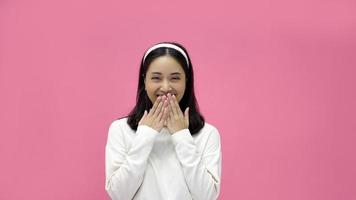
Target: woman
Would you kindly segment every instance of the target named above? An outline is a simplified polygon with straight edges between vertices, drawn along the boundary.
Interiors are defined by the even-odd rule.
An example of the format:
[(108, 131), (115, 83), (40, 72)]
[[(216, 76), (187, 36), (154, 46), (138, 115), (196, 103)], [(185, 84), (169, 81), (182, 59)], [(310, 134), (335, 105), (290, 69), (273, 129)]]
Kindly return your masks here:
[(215, 127), (205, 122), (199, 111), (194, 91), (193, 67), (186, 49), (180, 43), (158, 43), (147, 50), (142, 59), (140, 69), (136, 105), (128, 116), (114, 121), (109, 128), (106, 150), (106, 190), (111, 198), (123, 200), (136, 199), (161, 200), (184, 200), (188, 199), (201, 200), (217, 199), (220, 191), (221, 163), (221, 152), (219, 132)]

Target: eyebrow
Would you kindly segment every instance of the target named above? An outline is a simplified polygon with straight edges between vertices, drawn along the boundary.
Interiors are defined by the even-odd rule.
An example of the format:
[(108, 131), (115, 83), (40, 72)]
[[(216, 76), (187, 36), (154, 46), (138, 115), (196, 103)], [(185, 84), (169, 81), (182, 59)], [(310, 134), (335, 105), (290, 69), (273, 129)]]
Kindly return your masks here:
[[(181, 73), (179, 72), (175, 72), (171, 73), (171, 75), (181, 75)], [(162, 73), (158, 72), (152, 72), (151, 74), (155, 75), (154, 74), (162, 75)]]

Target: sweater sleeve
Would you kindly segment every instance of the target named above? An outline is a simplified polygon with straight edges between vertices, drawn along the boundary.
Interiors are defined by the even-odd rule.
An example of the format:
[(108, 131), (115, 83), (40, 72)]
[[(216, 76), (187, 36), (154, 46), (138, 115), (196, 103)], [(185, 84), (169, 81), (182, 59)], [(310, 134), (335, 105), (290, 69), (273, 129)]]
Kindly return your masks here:
[(105, 151), (105, 159), (106, 179), (105, 188), (109, 196), (114, 200), (128, 200), (133, 198), (142, 183), (144, 174), (147, 164), (148, 158), (153, 146), (155, 137), (158, 133), (157, 131), (145, 125), (141, 125), (137, 127), (136, 135), (132, 141), (131, 145), (126, 144), (123, 129), (121, 128), (119, 123), (114, 122), (111, 125), (108, 132), (108, 138)]
[(177, 132), (172, 135), (172, 140), (175, 146), (177, 156), (180, 161), (183, 172), (191, 195), (194, 200), (214, 200), (218, 198), (220, 191), (221, 163), (221, 152), (220, 137), (217, 129), (214, 127), (210, 132), (206, 132), (208, 138), (207, 138), (205, 146), (203, 152), (199, 152), (193, 139), (188, 129), (184, 129)]

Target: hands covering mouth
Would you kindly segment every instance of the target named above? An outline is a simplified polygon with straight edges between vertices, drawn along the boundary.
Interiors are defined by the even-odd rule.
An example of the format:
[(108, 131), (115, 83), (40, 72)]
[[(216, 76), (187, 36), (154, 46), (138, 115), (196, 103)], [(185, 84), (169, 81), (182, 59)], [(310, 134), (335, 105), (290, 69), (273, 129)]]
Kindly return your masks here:
[(140, 120), (139, 125), (146, 125), (160, 132), (164, 125), (166, 126), (171, 134), (173, 134), (183, 129), (189, 129), (189, 107), (187, 107), (183, 113), (180, 107), (177, 99), (175, 95), (172, 95), (169, 93), (166, 94), (158, 95), (153, 106), (149, 111), (145, 110), (144, 114)]

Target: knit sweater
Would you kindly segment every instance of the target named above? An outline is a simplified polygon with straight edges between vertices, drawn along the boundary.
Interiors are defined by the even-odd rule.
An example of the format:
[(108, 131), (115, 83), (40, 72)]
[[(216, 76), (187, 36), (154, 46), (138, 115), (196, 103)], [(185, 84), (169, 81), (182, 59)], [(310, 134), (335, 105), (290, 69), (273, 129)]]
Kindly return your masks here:
[(105, 188), (110, 197), (114, 200), (188, 200), (192, 199), (197, 200), (216, 200), (220, 191), (221, 163), (221, 149), (219, 132), (215, 127), (206, 122), (203, 128), (196, 134), (192, 136), (188, 128), (178, 131), (172, 135), (165, 126), (160, 132), (146, 125), (139, 125), (136, 131), (132, 130), (127, 123), (127, 117), (112, 122), (109, 128), (105, 154), (106, 183)]

